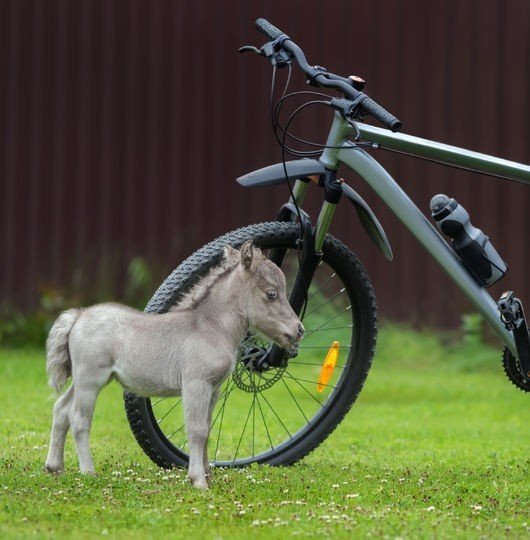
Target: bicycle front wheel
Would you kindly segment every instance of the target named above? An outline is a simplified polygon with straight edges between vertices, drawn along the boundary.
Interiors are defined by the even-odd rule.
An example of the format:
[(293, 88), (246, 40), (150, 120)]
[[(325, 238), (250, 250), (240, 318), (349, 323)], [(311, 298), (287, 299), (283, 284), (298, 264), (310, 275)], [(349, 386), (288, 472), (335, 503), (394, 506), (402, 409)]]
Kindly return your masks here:
[[(235, 370), (222, 387), (213, 417), (208, 449), (209, 458), (214, 466), (245, 466), (255, 462), (276, 465), (292, 464), (316, 448), (338, 425), (355, 401), (366, 379), (374, 353), (377, 328), (375, 295), (366, 272), (357, 258), (345, 245), (331, 235), (327, 235), (323, 247), (323, 258), (309, 287), (308, 300), (303, 321), (306, 331), (296, 358), (290, 359), (286, 367), (270, 368), (261, 372), (256, 369), (257, 362), (272, 345), (260, 337), (249, 334), (239, 347)], [(299, 225), (292, 223), (271, 222), (253, 225), (229, 233), (206, 245), (181, 264), (163, 283), (148, 305), (146, 311), (165, 312), (220, 260), (223, 246), (227, 244), (237, 247), (250, 239), (267, 254), (274, 250), (287, 250), (282, 268), (287, 277), (287, 291), (292, 287), (298, 268), (297, 241), (299, 237)], [(142, 398), (126, 393), (125, 406), (129, 422), (137, 440), (148, 456), (161, 467), (188, 466), (188, 459), (186, 434), (180, 398)], [(330, 378), (318, 384), (326, 354), (334, 342), (338, 342), (339, 355), (334, 369), (329, 369)]]

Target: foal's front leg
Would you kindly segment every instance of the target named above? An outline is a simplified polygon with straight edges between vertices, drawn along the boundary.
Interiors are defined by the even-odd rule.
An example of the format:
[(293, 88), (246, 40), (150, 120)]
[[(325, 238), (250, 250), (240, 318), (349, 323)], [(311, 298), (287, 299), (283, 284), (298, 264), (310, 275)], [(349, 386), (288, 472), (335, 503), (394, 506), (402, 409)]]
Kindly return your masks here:
[(213, 388), (211, 384), (202, 380), (194, 379), (183, 384), (182, 394), (186, 427), (190, 451), (189, 456), (189, 463), (188, 476), (195, 488), (208, 489), (204, 464), (205, 449), (207, 444), (210, 426), (209, 425), (209, 409), (213, 392)]
[[(212, 419), (213, 411), (218, 400), (220, 391), (220, 386), (219, 386), (213, 390), (208, 410), (208, 418), (209, 436), (212, 428)], [(209, 463), (208, 456), (208, 440), (204, 447), (203, 454), (203, 464), (206, 476), (209, 477), (211, 468)]]

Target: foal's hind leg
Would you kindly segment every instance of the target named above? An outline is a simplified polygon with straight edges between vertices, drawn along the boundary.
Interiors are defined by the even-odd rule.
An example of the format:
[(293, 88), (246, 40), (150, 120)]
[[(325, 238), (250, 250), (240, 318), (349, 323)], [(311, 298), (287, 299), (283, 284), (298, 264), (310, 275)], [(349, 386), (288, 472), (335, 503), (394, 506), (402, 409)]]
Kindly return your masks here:
[(64, 451), (65, 441), (69, 425), (69, 412), (72, 404), (74, 392), (74, 387), (72, 384), (69, 389), (61, 396), (59, 397), (54, 406), (53, 413), (53, 419), (51, 432), (51, 436), (48, 454), (45, 465), (45, 469), (50, 472), (60, 472), (64, 470)]
[(210, 426), (208, 422), (209, 410), (213, 389), (212, 385), (205, 381), (197, 379), (183, 383), (182, 393), (186, 426), (190, 451), (188, 476), (194, 486), (203, 489), (207, 489), (206, 473), (203, 462), (205, 450), (207, 444)]
[(100, 390), (106, 385), (110, 378), (110, 370), (106, 369), (96, 369), (89, 365), (88, 369), (80, 369), (78, 373), (74, 373), (75, 389), (74, 399), (70, 411), (70, 423), (78, 455), (80, 472), (86, 474), (91, 474), (95, 472), (91, 453), (89, 445), (89, 437), (96, 400)]

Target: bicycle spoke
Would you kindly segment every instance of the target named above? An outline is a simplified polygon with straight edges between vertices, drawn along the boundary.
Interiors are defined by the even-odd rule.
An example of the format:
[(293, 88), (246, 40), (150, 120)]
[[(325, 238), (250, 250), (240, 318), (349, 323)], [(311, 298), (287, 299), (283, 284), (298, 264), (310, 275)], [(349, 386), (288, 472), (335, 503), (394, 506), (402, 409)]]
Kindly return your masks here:
[(157, 421), (158, 425), (159, 424), (181, 403), (182, 399), (183, 398), (181, 398), (159, 419)]
[(224, 409), (225, 405), (226, 405), (226, 401), (231, 393), (232, 393), (236, 386), (234, 383), (228, 392), (227, 391), (230, 385), (231, 381), (229, 381), (226, 386), (219, 398), (218, 403), (224, 396), (223, 403), (223, 404), (219, 409), (213, 421), (212, 420), (211, 429), (215, 425), (219, 416)]
[(305, 420), (308, 425), (310, 422), (300, 406), (297, 399), (296, 398), (288, 386), (283, 377), (281, 379), (286, 388), (296, 404), (298, 408), (304, 417)]
[[(304, 346), (302, 345), (298, 347), (299, 350), (304, 349), (329, 349), (330, 347), (326, 345), (327, 346)], [(344, 345), (340, 346), (340, 349), (349, 349), (353, 346), (349, 345)]]
[(319, 330), (327, 325), (347, 311), (351, 310), (351, 305), (348, 305), (348, 306), (324, 323), (322, 324), (318, 327), (313, 332), (316, 330)]
[(247, 426), (250, 415), (251, 412), (254, 407), (255, 401), (255, 394), (253, 394), (253, 399), (247, 415), (239, 441), (237, 446), (235, 452), (232, 462), (233, 463), (235, 463), (240, 446)]
[(333, 327), (324, 328), (320, 327), (316, 329), (308, 330), (305, 331), (304, 335), (304, 339), (306, 339), (311, 335), (317, 332), (325, 331), (329, 331), (342, 329), (353, 328), (352, 324), (348, 325), (345, 325)]
[(307, 383), (312, 385), (323, 384), (321, 385), (327, 387), (335, 389), (337, 388), (333, 385), (319, 383), (316, 381), (309, 380), (298, 377), (294, 377), (293, 375), (289, 373), (289, 374), (294, 380)]
[(262, 392), (262, 396), (265, 401), (279, 422), (283, 427), (289, 436), (290, 439), (292, 439), (292, 436), (288, 429), (283, 422), (276, 412), (274, 408), (273, 408), (268, 400)]
[[(289, 365), (293, 364), (320, 367), (322, 366), (322, 362), (315, 363), (307, 362), (301, 362), (290, 359), (288, 362)], [(336, 364), (335, 368), (338, 369), (343, 369), (347, 366), (339, 364)]]
[(151, 406), (153, 407), (157, 405), (166, 399), (167, 398), (161, 398), (159, 399), (155, 402), (153, 403), (152, 401)]
[(320, 405), (320, 407), (323, 407), (323, 403), (317, 398), (306, 388), (299, 382), (297, 378), (296, 378), (292, 375), (286, 369), (285, 374), (287, 375), (297, 383), (310, 397)]
[(256, 456), (255, 455), (255, 406), (256, 392), (254, 392), (253, 397), (253, 405), (252, 412), (253, 416), (252, 417), (252, 457)]
[(178, 433), (184, 429), (185, 428), (185, 424), (182, 424), (179, 428), (169, 435), (168, 436), (169, 439), (174, 435), (177, 433)]
[[(217, 438), (216, 445), (214, 453), (214, 461), (217, 457), (221, 435), (221, 432), (224, 415), (225, 408), (227, 400), (232, 391), (236, 387), (234, 382), (232, 388), (228, 393), (228, 388), (232, 380), (230, 379), (225, 389), (226, 393), (220, 410), (221, 414), (221, 417), (219, 425)], [(219, 415), (219, 411), (215, 420), (210, 429), (211, 432), (213, 426)]]
[(308, 313), (305, 314), (306, 317), (310, 315), (321, 308), (322, 307), (327, 304), (341, 294), (345, 292), (345, 288), (341, 288), (340, 290), (324, 302), (312, 310)]
[[(307, 301), (311, 300), (311, 298), (312, 298), (326, 286), (331, 280), (335, 278), (336, 274), (335, 271), (331, 276), (331, 277), (326, 280), (317, 290), (311, 293), (308, 297)], [(320, 265), (322, 262), (321, 260), (321, 262)]]
[(268, 428), (267, 422), (266, 422), (259, 398), (258, 394), (256, 394), (256, 399), (260, 412), (267, 435), (270, 445), (271, 450), (273, 450), (274, 446)]
[(179, 449), (182, 450), (186, 447), (188, 442), (186, 438), (183, 443), (180, 446), (179, 444)]

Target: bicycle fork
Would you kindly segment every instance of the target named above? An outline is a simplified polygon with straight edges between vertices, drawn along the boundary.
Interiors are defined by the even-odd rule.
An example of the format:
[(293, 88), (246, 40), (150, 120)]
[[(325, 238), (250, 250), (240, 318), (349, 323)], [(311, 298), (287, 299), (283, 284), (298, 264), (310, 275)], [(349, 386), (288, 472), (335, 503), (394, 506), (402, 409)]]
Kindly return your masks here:
[[(298, 248), (300, 253), (298, 270), (290, 296), (289, 301), (296, 314), (300, 315), (307, 299), (310, 284), (322, 259), (322, 247), (333, 218), (336, 207), (340, 199), (342, 192), (341, 182), (336, 180), (335, 171), (327, 171), (319, 180), (325, 191), (325, 198), (317, 219), (317, 225), (313, 227), (309, 215), (300, 208), (305, 197), (309, 183), (309, 179), (297, 179), (293, 188), (293, 196), (288, 203), (282, 206), (278, 215), (278, 221), (300, 221), (301, 233)], [(275, 344), (269, 352), (259, 363), (258, 369), (266, 369), (272, 366), (278, 367), (286, 365), (288, 357), (285, 351)], [(287, 249), (276, 249), (268, 257), (281, 268), (287, 253)]]

